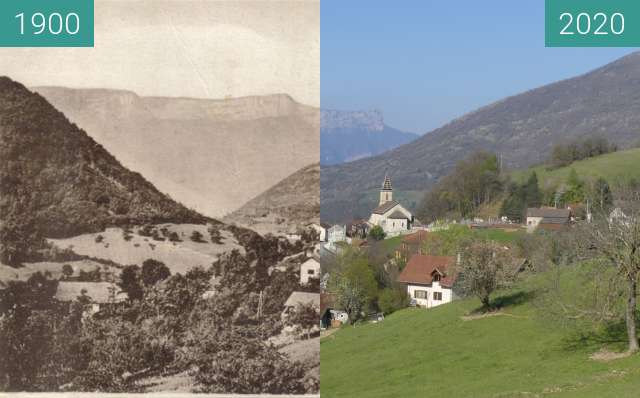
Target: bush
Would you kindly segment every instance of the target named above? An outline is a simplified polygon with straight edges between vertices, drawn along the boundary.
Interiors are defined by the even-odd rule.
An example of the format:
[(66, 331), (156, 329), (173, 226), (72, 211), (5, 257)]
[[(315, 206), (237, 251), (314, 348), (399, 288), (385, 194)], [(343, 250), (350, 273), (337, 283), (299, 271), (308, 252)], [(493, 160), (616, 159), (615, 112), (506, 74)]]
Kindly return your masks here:
[(409, 305), (409, 297), (406, 291), (399, 287), (397, 288), (387, 288), (381, 291), (378, 300), (378, 305), (380, 309), (385, 315), (390, 314)]
[(369, 232), (369, 237), (373, 238), (375, 240), (382, 240), (384, 239), (386, 235), (383, 229), (379, 225), (373, 226)]
[(152, 259), (148, 259), (143, 262), (141, 273), (141, 280), (145, 286), (151, 286), (167, 278), (171, 275), (169, 268), (163, 263)]
[(96, 243), (100, 243), (104, 241), (104, 237), (101, 235), (97, 235), (95, 239), (95, 240)]
[(168, 236), (168, 240), (172, 242), (181, 242), (181, 240), (177, 232), (173, 231), (175, 232), (170, 232)]
[(194, 230), (191, 235), (190, 238), (193, 242), (200, 243), (205, 243), (203, 239), (203, 234), (198, 231)]

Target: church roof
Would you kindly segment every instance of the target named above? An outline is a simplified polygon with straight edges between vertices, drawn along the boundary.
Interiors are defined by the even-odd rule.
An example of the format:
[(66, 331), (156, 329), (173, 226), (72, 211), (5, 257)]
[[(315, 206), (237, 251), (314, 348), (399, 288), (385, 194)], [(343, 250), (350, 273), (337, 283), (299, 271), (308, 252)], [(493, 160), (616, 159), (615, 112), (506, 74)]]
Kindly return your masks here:
[(398, 210), (396, 210), (387, 218), (392, 219), (408, 219), (408, 218), (405, 214)]
[(387, 201), (373, 210), (372, 213), (375, 214), (384, 214), (386, 213), (394, 207), (400, 204), (396, 201)]
[(389, 191), (393, 190), (392, 189), (391, 181), (389, 176), (386, 174), (385, 173), (385, 178), (382, 186), (382, 190)]

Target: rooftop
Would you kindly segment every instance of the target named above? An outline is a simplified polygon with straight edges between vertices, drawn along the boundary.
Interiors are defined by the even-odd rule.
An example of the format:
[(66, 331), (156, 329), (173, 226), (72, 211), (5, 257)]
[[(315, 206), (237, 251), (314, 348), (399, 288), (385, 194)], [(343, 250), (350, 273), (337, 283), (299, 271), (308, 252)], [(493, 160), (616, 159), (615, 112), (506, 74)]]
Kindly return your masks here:
[(285, 303), (285, 307), (297, 307), (299, 304), (304, 305), (308, 305), (310, 304), (316, 307), (320, 307), (320, 294), (318, 293), (301, 292), (295, 291), (289, 297)]
[(384, 214), (400, 203), (396, 201), (388, 201), (379, 206), (372, 211), (372, 213), (377, 214)]
[(398, 277), (398, 282), (414, 284), (427, 285), (432, 284), (434, 272), (438, 272), (443, 276), (440, 282), (441, 286), (451, 287), (455, 281), (456, 277), (453, 267), (456, 258), (448, 256), (436, 256), (415, 254), (409, 261), (401, 273)]
[(542, 223), (566, 223), (569, 219), (572, 212), (568, 209), (544, 208), (527, 208), (527, 217), (539, 217), (543, 218)]

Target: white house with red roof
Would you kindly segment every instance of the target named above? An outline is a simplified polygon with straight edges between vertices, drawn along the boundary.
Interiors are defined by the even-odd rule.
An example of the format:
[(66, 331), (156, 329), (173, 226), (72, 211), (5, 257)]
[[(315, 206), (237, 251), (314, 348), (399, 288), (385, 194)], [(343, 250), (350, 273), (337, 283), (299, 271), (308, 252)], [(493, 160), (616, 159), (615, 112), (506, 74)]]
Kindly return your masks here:
[(393, 236), (404, 232), (410, 230), (414, 219), (413, 215), (397, 201), (393, 200), (393, 192), (390, 177), (386, 175), (380, 191), (380, 196), (379, 205), (373, 210), (369, 220), (369, 224), (380, 226), (387, 235)]
[(407, 292), (416, 305), (429, 308), (450, 302), (457, 298), (452, 289), (456, 279), (455, 264), (456, 260), (455, 257), (443, 256), (436, 256), (416, 254), (412, 256), (406, 266), (398, 277), (397, 281), (406, 284)]

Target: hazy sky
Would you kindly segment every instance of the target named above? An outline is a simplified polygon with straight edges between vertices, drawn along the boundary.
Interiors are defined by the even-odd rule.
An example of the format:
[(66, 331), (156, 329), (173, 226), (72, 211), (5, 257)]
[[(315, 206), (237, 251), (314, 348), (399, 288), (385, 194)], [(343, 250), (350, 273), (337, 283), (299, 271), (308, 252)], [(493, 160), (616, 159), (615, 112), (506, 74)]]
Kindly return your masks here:
[(321, 103), (324, 108), (355, 110), (376, 108), (383, 111), (387, 125), (423, 134), (458, 116), (494, 101), (545, 84), (586, 72), (628, 53), (629, 49), (611, 49), (589, 48), (576, 49), (544, 47), (544, 0), (517, 1), (513, 0), (414, 0), (394, 1), (372, 0), (322, 0), (321, 7), (322, 58)]
[(288, 93), (302, 103), (318, 106), (320, 81), (320, 17), (319, 1), (268, 1), (96, 0), (95, 21), (95, 48), (48, 48), (28, 49), (0, 48), (0, 75), (6, 75), (29, 86), (56, 85), (71, 87), (101, 87), (133, 90), (142, 95), (177, 96), (218, 98), (279, 93)]

